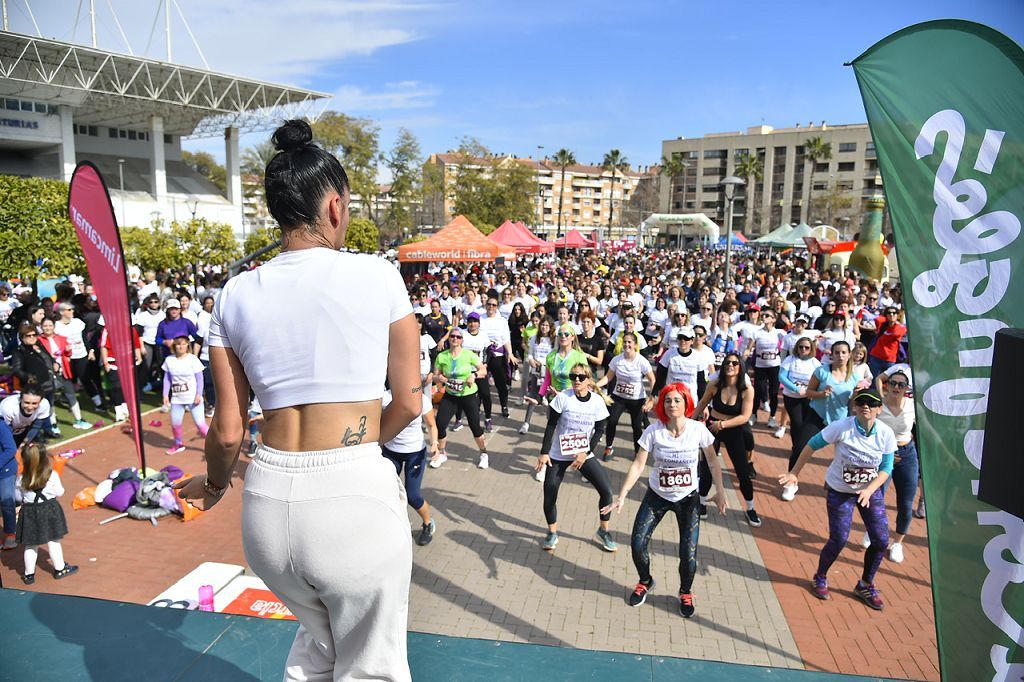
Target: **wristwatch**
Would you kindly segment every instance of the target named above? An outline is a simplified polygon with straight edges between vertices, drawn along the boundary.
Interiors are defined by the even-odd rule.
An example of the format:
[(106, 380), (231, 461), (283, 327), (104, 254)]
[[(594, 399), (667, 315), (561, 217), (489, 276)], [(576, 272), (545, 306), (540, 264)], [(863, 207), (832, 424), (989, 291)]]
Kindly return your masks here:
[(207, 477), (204, 482), (204, 489), (205, 493), (211, 496), (218, 497), (222, 496), (226, 490), (228, 486), (221, 487), (217, 486), (210, 481)]

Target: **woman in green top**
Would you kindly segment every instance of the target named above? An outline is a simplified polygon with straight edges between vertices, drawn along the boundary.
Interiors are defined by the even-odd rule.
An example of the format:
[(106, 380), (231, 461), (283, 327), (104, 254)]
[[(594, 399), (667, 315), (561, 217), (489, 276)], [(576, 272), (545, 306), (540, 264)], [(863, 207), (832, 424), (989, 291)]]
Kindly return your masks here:
[(557, 394), (570, 388), (571, 384), (569, 377), (571, 368), (578, 363), (587, 366), (587, 359), (579, 345), (574, 328), (571, 324), (567, 323), (560, 326), (556, 334), (557, 350), (549, 354), (546, 359), (546, 367), (547, 371), (541, 393), (547, 395), (549, 399), (553, 399)]
[(483, 436), (484, 432), (479, 420), (480, 399), (476, 382), (486, 376), (487, 368), (478, 355), (472, 351), (463, 349), (463, 331), (455, 326), (449, 336), (449, 348), (438, 355), (435, 361), (434, 380), (444, 387), (445, 392), (438, 408), (437, 420), (438, 440), (438, 453), (430, 462), (431, 468), (438, 468), (447, 460), (446, 445), (448, 424), (460, 406), (480, 451), (478, 467), (482, 469), (488, 468), (489, 464), (485, 441)]

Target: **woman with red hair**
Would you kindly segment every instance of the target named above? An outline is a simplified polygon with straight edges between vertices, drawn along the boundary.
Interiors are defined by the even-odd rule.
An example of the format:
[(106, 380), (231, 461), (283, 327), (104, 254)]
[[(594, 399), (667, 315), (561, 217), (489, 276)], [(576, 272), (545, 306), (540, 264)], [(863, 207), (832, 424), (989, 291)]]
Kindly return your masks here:
[(630, 606), (642, 605), (655, 583), (650, 571), (649, 545), (654, 531), (666, 513), (671, 510), (675, 513), (680, 531), (679, 562), (680, 589), (679, 594), (681, 615), (689, 619), (695, 612), (692, 586), (696, 573), (696, 552), (699, 530), (698, 465), (701, 451), (710, 469), (716, 492), (714, 502), (720, 513), (724, 513), (726, 506), (720, 463), (712, 446), (715, 438), (703, 423), (690, 419), (694, 410), (694, 398), (685, 384), (675, 383), (662, 388), (654, 409), (658, 420), (645, 429), (639, 440), (639, 449), (629, 470), (616, 501), (600, 512), (621, 511), (630, 490), (643, 473), (650, 452), (654, 457), (649, 478), (649, 488), (635, 516), (631, 538), (632, 559), (639, 575), (639, 581), (629, 598)]

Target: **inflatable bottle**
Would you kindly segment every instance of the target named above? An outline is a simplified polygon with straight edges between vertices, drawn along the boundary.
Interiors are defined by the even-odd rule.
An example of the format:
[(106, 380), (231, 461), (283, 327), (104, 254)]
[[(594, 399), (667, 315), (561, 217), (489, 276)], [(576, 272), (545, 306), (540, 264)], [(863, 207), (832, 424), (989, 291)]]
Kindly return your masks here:
[(882, 279), (886, 262), (886, 256), (882, 249), (881, 238), (885, 200), (880, 196), (876, 196), (869, 199), (867, 203), (867, 211), (861, 228), (858, 242), (849, 258), (849, 267), (866, 277), (878, 281)]

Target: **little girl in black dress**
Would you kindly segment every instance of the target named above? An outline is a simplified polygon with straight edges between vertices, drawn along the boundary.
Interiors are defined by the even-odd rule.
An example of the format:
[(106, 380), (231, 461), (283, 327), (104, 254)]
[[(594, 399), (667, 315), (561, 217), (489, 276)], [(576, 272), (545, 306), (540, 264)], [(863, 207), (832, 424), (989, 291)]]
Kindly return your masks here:
[(16, 540), (25, 547), (24, 561), (25, 570), (22, 576), (24, 583), (30, 585), (34, 583), (39, 544), (47, 544), (55, 578), (61, 579), (78, 571), (78, 567), (65, 562), (61, 545), (59, 541), (68, 532), (65, 515), (57, 499), (65, 492), (59, 476), (53, 469), (51, 459), (43, 444), (33, 442), (22, 448), (23, 471), (18, 480), (18, 489), (22, 503), (17, 521)]

